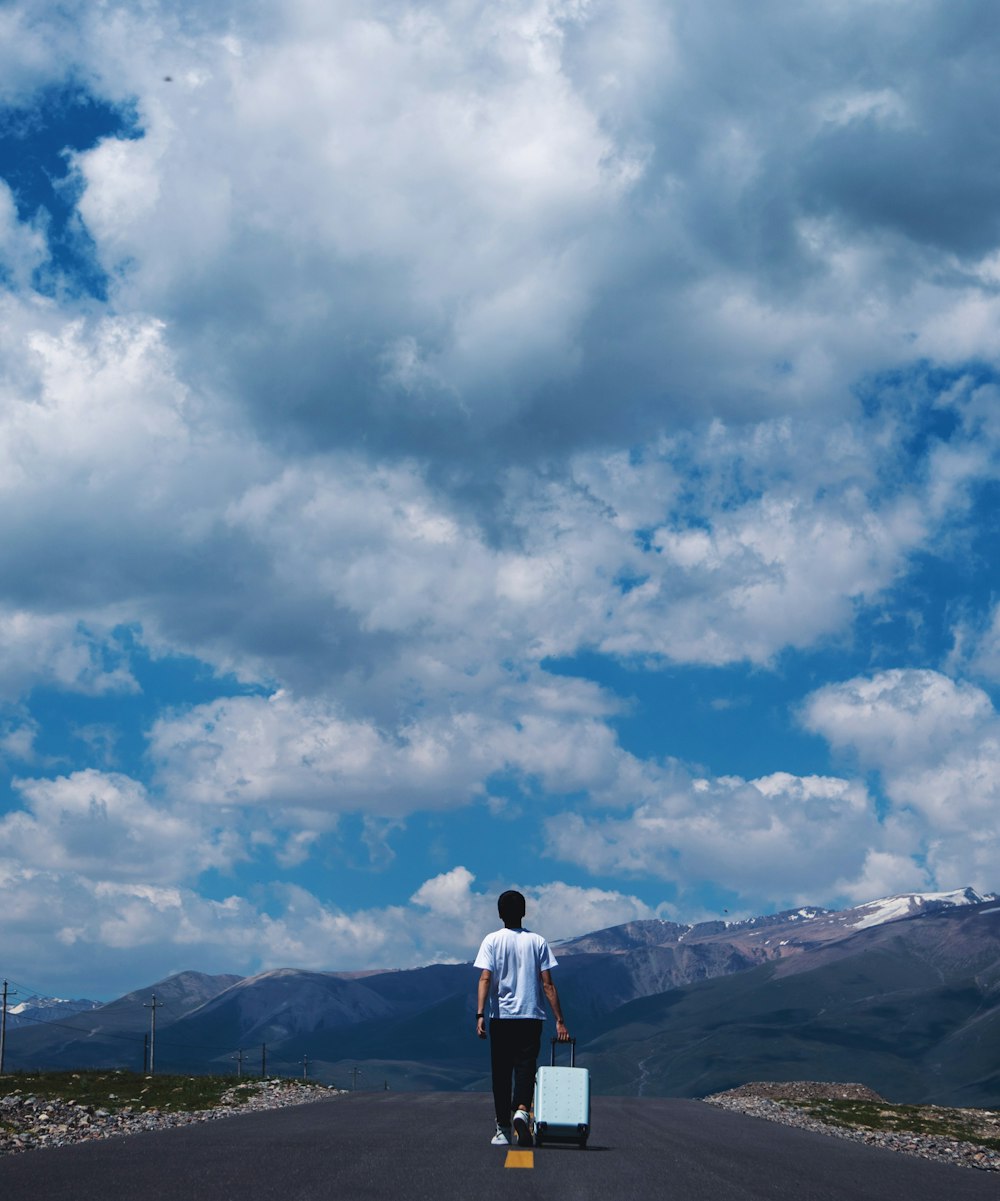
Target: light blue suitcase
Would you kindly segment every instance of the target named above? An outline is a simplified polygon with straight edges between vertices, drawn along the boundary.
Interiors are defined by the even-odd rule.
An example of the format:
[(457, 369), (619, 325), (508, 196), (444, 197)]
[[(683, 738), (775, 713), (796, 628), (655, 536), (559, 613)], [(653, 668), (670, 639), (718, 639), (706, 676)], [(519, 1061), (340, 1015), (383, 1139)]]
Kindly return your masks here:
[(575, 1067), (575, 1039), (570, 1039), (571, 1067), (555, 1067), (556, 1039), (552, 1038), (551, 1065), (537, 1069), (534, 1102), (534, 1142), (540, 1146), (547, 1142), (574, 1142), (585, 1149), (590, 1130), (590, 1078), (589, 1069)]

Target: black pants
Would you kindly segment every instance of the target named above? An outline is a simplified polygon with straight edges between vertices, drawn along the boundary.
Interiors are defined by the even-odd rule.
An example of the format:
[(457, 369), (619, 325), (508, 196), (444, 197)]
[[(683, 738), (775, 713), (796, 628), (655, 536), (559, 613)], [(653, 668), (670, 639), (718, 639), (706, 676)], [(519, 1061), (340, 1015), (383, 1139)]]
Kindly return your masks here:
[(523, 1019), (499, 1019), (493, 1018), (489, 1026), (493, 1090), (497, 1121), (503, 1126), (510, 1126), (512, 1112), (520, 1107), (530, 1108), (533, 1095), (534, 1082), (543, 1024), (541, 1020)]

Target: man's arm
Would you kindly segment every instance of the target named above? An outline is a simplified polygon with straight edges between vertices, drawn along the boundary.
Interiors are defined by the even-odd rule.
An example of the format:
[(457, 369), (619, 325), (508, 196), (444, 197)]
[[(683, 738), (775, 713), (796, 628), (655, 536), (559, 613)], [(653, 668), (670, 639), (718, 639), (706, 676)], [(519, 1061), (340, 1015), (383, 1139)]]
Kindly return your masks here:
[(484, 969), (481, 973), (478, 983), (477, 992), (477, 1036), (482, 1039), (487, 1038), (485, 1019), (484, 1015), (490, 990), (492, 976), (488, 969)]
[(543, 970), (540, 974), (544, 992), (556, 1019), (557, 1037), (558, 1041), (569, 1041), (570, 1035), (564, 1021), (559, 998), (556, 986), (552, 979), (550, 970)]

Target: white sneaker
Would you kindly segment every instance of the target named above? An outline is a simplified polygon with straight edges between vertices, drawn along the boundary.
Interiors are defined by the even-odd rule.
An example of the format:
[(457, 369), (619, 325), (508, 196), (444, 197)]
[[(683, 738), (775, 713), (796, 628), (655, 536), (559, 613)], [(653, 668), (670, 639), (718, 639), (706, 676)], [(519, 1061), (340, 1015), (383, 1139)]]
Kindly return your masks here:
[(509, 1146), (511, 1139), (511, 1128), (502, 1126), (498, 1122), (496, 1128), (496, 1132), (490, 1143), (495, 1146)]
[(533, 1142), (529, 1116), (527, 1112), (522, 1110), (515, 1111), (513, 1119), (513, 1130), (519, 1146), (532, 1146)]

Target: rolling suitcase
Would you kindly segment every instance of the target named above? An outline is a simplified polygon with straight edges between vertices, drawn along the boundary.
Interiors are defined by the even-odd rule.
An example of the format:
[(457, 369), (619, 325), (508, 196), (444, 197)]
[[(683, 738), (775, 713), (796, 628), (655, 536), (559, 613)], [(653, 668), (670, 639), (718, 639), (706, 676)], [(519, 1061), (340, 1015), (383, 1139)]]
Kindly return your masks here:
[(534, 1104), (534, 1142), (540, 1146), (547, 1142), (574, 1142), (585, 1149), (590, 1130), (590, 1080), (589, 1069), (575, 1067), (575, 1039), (570, 1039), (571, 1067), (555, 1067), (555, 1060), (557, 1039), (551, 1038), (551, 1066), (544, 1066), (537, 1069)]

